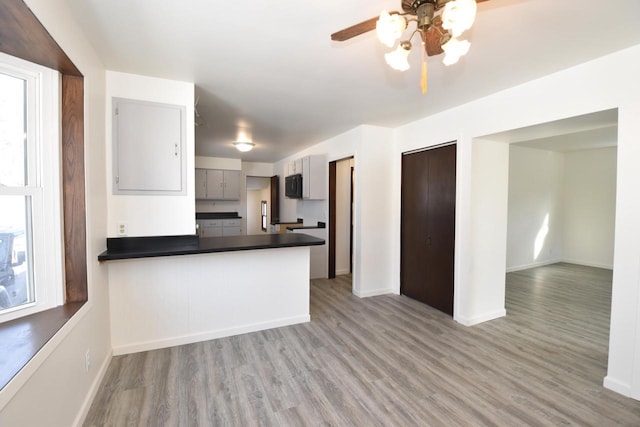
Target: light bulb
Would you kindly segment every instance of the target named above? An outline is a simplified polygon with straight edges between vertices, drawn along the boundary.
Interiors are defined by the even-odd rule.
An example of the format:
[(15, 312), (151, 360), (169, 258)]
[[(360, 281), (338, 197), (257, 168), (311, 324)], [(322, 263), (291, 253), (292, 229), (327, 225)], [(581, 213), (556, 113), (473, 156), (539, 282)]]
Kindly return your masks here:
[(470, 47), (470, 43), (466, 40), (459, 40), (454, 37), (452, 37), (449, 41), (442, 46), (445, 53), (445, 56), (443, 60), (444, 65), (448, 66), (454, 64), (458, 62), (459, 58), (467, 53)]
[(442, 27), (450, 32), (453, 37), (458, 37), (465, 31), (471, 28), (474, 22), (477, 8), (476, 0), (455, 0), (447, 2), (441, 15), (442, 21)]
[(382, 43), (388, 47), (392, 47), (395, 43), (402, 35), (407, 26), (406, 19), (403, 17), (397, 14), (390, 15), (386, 10), (383, 10), (376, 24), (376, 32), (379, 39)]
[(239, 141), (233, 143), (237, 150), (241, 152), (246, 152), (250, 151), (254, 148), (255, 144), (251, 142), (243, 142)]
[(408, 62), (408, 56), (410, 52), (411, 47), (411, 43), (407, 41), (402, 41), (395, 51), (385, 54), (385, 59), (388, 65), (392, 68), (399, 71), (404, 71), (409, 70), (410, 66)]

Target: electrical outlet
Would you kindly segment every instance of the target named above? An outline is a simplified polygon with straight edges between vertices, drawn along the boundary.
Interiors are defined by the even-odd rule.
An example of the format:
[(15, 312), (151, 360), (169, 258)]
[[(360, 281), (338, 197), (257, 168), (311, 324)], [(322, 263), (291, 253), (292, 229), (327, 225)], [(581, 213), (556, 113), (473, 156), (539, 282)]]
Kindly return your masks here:
[(90, 351), (91, 350), (87, 349), (85, 355), (85, 372), (89, 372), (91, 365), (91, 356)]
[(119, 223), (118, 224), (118, 236), (127, 236), (127, 232), (128, 232), (127, 228), (127, 224), (123, 222)]

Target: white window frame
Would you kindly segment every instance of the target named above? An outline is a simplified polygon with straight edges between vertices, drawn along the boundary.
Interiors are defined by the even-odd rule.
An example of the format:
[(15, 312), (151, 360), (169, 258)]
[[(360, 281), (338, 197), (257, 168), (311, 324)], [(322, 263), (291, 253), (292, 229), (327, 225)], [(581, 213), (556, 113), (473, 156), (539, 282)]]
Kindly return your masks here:
[(27, 83), (27, 161), (28, 167), (27, 184), (23, 187), (0, 187), (0, 195), (14, 195), (29, 196), (31, 200), (31, 225), (31, 241), (27, 240), (31, 255), (29, 259), (35, 291), (35, 302), (6, 310), (0, 315), (0, 323), (62, 305), (64, 301), (64, 268), (62, 232), (61, 150), (60, 121), (60, 76), (58, 71), (0, 53), (0, 72), (24, 79)]

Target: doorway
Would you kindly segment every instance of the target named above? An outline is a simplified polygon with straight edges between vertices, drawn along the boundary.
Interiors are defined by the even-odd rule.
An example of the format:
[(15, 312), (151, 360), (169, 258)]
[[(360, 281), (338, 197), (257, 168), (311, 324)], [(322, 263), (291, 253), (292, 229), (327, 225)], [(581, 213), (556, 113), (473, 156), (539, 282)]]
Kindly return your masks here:
[(246, 183), (246, 225), (247, 235), (263, 234), (269, 231), (267, 225), (271, 222), (269, 205), (271, 201), (271, 179), (268, 177), (263, 177), (247, 176)]
[(402, 294), (422, 302), (453, 316), (454, 290), (455, 209), (456, 191), (456, 145), (454, 143), (416, 152), (404, 153), (402, 157), (401, 190), (401, 253), (400, 290)]
[(355, 168), (353, 156), (329, 163), (329, 245), (328, 278), (334, 278), (338, 275), (347, 275), (353, 272), (353, 229), (354, 175)]
[[(475, 216), (483, 220), (474, 226), (487, 228), (504, 237), (489, 245), (489, 250), (496, 259), (485, 272), (496, 278), (506, 278), (478, 288), (482, 294), (502, 295), (502, 301), (496, 301), (504, 306), (506, 297), (507, 318), (525, 307), (538, 316), (546, 328), (566, 329), (569, 324), (580, 329), (579, 338), (587, 345), (598, 344), (584, 357), (594, 358), (597, 350), (602, 367), (606, 365), (610, 348), (607, 344), (611, 323), (610, 302), (615, 240), (615, 228), (617, 181), (617, 156), (618, 111), (613, 109), (554, 121), (475, 138), (474, 153), (484, 144), (501, 145), (500, 151), (508, 154), (497, 161), (488, 157), (479, 157), (478, 170), (499, 169), (504, 180), (484, 181), (481, 189), (483, 197), (489, 193), (499, 195), (484, 204), (496, 207), (491, 211), (475, 210)], [(542, 301), (552, 294), (564, 304), (562, 309), (552, 316), (549, 303)], [(595, 288), (593, 274), (606, 276), (608, 280), (598, 280)], [(592, 304), (601, 305), (607, 310), (596, 312)], [(473, 175), (474, 182), (478, 182), (483, 176)], [(475, 259), (486, 266), (491, 262)], [(550, 270), (559, 274), (549, 275)], [(502, 257), (499, 263), (496, 254)], [(531, 329), (540, 326), (531, 324)]]

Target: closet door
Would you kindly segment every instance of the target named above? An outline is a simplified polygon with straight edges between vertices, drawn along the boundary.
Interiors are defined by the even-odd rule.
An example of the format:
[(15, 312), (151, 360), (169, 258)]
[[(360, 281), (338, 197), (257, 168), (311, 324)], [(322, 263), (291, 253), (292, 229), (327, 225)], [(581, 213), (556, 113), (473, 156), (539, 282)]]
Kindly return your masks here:
[(455, 232), (455, 215), (456, 145), (442, 147), (403, 155), (402, 161), (401, 244), (401, 293), (418, 300), (449, 314), (453, 314), (453, 287)]

